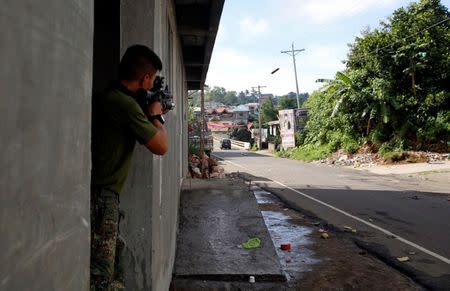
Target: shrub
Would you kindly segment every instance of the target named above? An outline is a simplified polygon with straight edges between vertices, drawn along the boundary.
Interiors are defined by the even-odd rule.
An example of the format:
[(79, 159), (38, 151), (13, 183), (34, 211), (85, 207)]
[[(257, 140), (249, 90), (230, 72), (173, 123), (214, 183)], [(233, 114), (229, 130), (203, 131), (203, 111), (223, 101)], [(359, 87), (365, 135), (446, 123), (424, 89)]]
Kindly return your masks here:
[(332, 147), (328, 144), (324, 145), (311, 144), (307, 144), (302, 146), (287, 150), (278, 152), (277, 156), (295, 159), (310, 162), (308, 161), (319, 160), (325, 158), (330, 155), (333, 151)]
[(189, 146), (189, 154), (191, 155), (195, 155), (200, 156), (200, 145), (196, 143), (190, 143)]
[(304, 144), (305, 142), (306, 137), (307, 133), (304, 131), (298, 131), (300, 132), (295, 132), (295, 144), (296, 146), (300, 146)]

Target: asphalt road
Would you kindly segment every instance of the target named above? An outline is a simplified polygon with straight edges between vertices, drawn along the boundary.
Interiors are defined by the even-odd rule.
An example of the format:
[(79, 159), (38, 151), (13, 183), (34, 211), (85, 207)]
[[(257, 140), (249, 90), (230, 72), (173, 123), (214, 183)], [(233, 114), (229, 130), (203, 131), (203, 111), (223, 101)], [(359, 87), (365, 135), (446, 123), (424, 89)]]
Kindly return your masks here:
[(292, 206), (305, 210), (339, 228), (349, 225), (358, 229), (358, 234), (368, 244), (372, 243), (378, 247), (385, 256), (390, 256), (393, 261), (398, 257), (408, 255), (412, 260), (404, 265), (407, 270), (428, 281), (436, 279), (438, 283), (430, 286), (440, 286), (436, 289), (450, 290), (450, 204), (447, 194), (416, 191), (417, 180), (411, 180), (390, 176), (383, 176), (350, 169), (311, 164), (233, 149), (228, 151), (217, 151), (213, 153), (226, 161), (226, 170), (246, 173), (251, 180), (272, 190)]

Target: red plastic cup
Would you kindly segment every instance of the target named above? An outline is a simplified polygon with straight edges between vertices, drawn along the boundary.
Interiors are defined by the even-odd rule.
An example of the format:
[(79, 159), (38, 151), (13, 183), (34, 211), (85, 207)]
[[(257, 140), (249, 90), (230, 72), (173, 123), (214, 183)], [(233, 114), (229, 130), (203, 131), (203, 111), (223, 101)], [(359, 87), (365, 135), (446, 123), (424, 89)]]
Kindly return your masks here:
[(283, 243), (285, 244), (281, 244), (280, 249), (281, 247), (281, 250), (287, 251), (291, 250), (291, 244), (289, 243)]

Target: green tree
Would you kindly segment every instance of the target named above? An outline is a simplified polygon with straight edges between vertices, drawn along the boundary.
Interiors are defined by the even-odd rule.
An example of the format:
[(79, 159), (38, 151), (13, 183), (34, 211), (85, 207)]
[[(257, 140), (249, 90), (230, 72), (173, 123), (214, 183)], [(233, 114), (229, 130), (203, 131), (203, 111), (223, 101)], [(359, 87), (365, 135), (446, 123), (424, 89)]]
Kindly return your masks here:
[(364, 141), (389, 144), (393, 148), (425, 148), (432, 143), (440, 143), (443, 149), (447, 149), (446, 143), (450, 134), (450, 53), (450, 13), (438, 0), (422, 0), (407, 7), (398, 9), (385, 21), (380, 23), (380, 27), (373, 30), (367, 29), (351, 44), (345, 71), (336, 73), (336, 78), (311, 95), (305, 105), (309, 108), (308, 121), (305, 129), (304, 142), (312, 144), (327, 144), (332, 148), (343, 147), (354, 150), (354, 145)]
[(208, 93), (206, 100), (210, 101), (221, 102), (219, 103), (224, 103), (224, 99), (227, 92), (225, 88), (215, 86), (217, 87), (213, 87)]
[(273, 100), (267, 99), (269, 100), (266, 100), (262, 103), (261, 108), (260, 115), (261, 113), (261, 119), (262, 123), (266, 123), (270, 121), (277, 120), (278, 118), (277, 113), (278, 115), (278, 111), (274, 108), (272, 101)]
[[(297, 104), (297, 96), (295, 92), (289, 92), (289, 93), (278, 98), (278, 106), (277, 106), (279, 110), (288, 109), (295, 109), (298, 107)], [(301, 105), (306, 101), (310, 94), (306, 93), (300, 93), (299, 96), (300, 103)]]
[(288, 95), (283, 95), (285, 96), (281, 96), (278, 101), (278, 109), (280, 110), (289, 109), (293, 109), (297, 108), (297, 104), (296, 97), (292, 97)]
[(239, 104), (238, 102), (238, 98), (235, 91), (227, 91), (224, 97), (224, 99), (223, 103), (227, 105), (235, 105)]
[(247, 100), (247, 98), (244, 92), (242, 91), (240, 91), (237, 97), (238, 99), (238, 104), (244, 104), (248, 103)]
[[(368, 100), (367, 106), (372, 109), (366, 114), (377, 115), (383, 115), (384, 126), (379, 122), (374, 122), (376, 133), (375, 138), (379, 137), (383, 140), (396, 139), (405, 139), (413, 141), (419, 137), (415, 134), (427, 125), (428, 120), (434, 120), (438, 114), (449, 110), (450, 98), (449, 88), (450, 80), (450, 36), (449, 11), (437, 0), (422, 0), (407, 7), (396, 10), (388, 20), (381, 23), (381, 27), (372, 31), (366, 30), (361, 38), (357, 38), (350, 51), (347, 66), (350, 71), (360, 71), (362, 77), (360, 81), (364, 89), (372, 92), (373, 98)], [(448, 138), (448, 133), (444, 134), (439, 130), (442, 139)]]

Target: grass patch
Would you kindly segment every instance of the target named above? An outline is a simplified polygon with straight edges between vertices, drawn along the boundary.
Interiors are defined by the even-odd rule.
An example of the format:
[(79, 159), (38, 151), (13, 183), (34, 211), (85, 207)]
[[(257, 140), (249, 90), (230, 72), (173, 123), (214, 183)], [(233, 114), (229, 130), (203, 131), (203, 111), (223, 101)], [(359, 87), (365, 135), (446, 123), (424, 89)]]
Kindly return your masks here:
[(282, 157), (309, 162), (315, 160), (319, 160), (327, 157), (333, 152), (333, 148), (330, 144), (321, 145), (317, 145), (307, 144), (302, 146), (282, 151), (277, 152), (277, 156)]

